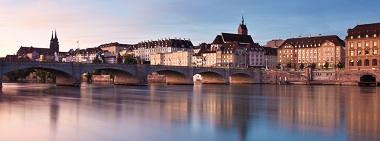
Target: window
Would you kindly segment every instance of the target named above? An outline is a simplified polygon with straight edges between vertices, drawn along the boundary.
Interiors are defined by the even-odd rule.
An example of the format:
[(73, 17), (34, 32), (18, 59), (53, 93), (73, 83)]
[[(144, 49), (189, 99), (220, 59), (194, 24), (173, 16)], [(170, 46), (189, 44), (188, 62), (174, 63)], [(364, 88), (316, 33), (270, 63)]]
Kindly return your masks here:
[(372, 66), (377, 66), (377, 59), (373, 59), (372, 62)]
[(359, 48), (357, 51), (357, 55), (361, 55), (361, 50)]
[(357, 47), (362, 47), (362, 46), (361, 42), (358, 42), (357, 45)]
[(366, 48), (367, 47), (369, 47), (369, 42), (367, 40), (365, 43)]
[(362, 66), (362, 61), (360, 60), (357, 61), (357, 66)]
[(364, 66), (369, 66), (369, 64), (370, 64), (368, 59), (365, 59), (364, 64)]
[(377, 41), (374, 41), (373, 44), (374, 47), (378, 46), (377, 45)]
[(355, 61), (351, 60), (350, 59), (349, 66), (354, 66), (354, 62)]
[(365, 50), (365, 55), (369, 55), (369, 50)]

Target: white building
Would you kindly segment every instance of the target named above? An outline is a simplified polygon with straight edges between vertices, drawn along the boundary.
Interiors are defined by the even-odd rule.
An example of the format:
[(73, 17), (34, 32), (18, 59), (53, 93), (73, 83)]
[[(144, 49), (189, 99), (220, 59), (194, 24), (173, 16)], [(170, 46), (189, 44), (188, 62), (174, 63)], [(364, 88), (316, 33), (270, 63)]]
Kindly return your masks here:
[(135, 57), (139, 58), (144, 61), (151, 61), (150, 56), (151, 54), (168, 53), (176, 52), (181, 51), (187, 51), (191, 52), (193, 47), (193, 45), (191, 41), (190, 40), (174, 39), (160, 39), (162, 40), (152, 41), (147, 41), (141, 42), (135, 45), (133, 52), (134, 52)]
[(161, 53), (151, 54), (150, 57), (150, 64), (153, 65), (157, 65), (176, 66), (191, 66), (192, 64), (192, 59), (193, 53), (189, 51), (176, 51), (178, 52), (166, 53)]

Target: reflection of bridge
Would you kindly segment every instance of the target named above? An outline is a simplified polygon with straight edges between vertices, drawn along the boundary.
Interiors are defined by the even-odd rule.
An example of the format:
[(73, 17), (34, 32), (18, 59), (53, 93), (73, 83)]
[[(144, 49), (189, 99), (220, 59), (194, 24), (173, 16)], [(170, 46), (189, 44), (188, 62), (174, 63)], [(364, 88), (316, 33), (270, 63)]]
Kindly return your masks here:
[(203, 79), (201, 83), (217, 83), (221, 84), (240, 83), (259, 83), (261, 80), (261, 72), (257, 70), (232, 68), (213, 68), (191, 67), (160, 66), (140, 65), (111, 64), (92, 64), (70, 63), (44, 62), (4, 62), (0, 62), (0, 86), (2, 86), (2, 78), (4, 74), (21, 69), (37, 69), (50, 72), (56, 75), (56, 84), (59, 85), (80, 86), (80, 79), (82, 74), (95, 70), (106, 70), (115, 76), (114, 83), (117, 84), (123, 84), (146, 85), (148, 82), (146, 77), (154, 72), (166, 76), (166, 82), (172, 84), (193, 84), (193, 75), (197, 74), (201, 74)]

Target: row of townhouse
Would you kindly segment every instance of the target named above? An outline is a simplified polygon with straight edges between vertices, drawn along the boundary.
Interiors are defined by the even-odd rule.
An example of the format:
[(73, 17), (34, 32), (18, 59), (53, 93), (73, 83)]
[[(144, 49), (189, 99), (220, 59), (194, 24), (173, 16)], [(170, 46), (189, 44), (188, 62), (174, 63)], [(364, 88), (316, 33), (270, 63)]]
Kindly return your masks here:
[[(312, 37), (312, 36), (287, 39), (278, 49), (278, 63), (284, 66), (291, 65), (292, 68), (298, 68), (302, 63), (306, 66), (314, 63), (317, 68), (323, 68), (327, 66), (329, 68), (345, 67), (346, 69), (359, 70), (357, 69), (372, 70), (379, 70), (380, 56), (378, 52), (379, 48), (378, 44), (380, 40), (380, 23), (373, 23), (369, 24), (356, 25), (353, 29), (347, 29), (347, 35), (344, 41), (335, 35), (321, 36), (321, 35)], [(339, 63), (343, 65), (338, 66)]]
[(248, 30), (244, 22), (244, 17), (238, 28), (238, 34), (230, 33), (222, 33), (216, 36), (211, 44), (202, 43), (198, 46), (193, 46), (190, 40), (173, 39), (169, 39), (153, 41), (141, 42), (135, 46), (134, 52), (135, 56), (149, 62), (152, 65), (188, 66), (209, 67), (245, 67), (268, 68), (274, 68), (277, 63), (277, 49), (270, 47), (263, 47), (253, 41), (252, 37), (248, 34)]

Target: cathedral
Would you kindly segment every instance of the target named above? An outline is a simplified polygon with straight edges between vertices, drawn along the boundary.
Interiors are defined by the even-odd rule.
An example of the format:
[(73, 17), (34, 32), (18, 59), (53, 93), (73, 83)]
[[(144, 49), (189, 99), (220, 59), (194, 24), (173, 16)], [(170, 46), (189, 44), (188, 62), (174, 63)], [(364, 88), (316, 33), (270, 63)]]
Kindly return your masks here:
[(51, 39), (49, 48), (44, 48), (29, 46), (31, 47), (25, 47), (21, 46), (17, 52), (18, 59), (19, 58), (28, 58), (32, 61), (37, 61), (50, 60), (54, 60), (57, 55), (59, 52), (59, 43), (56, 31), (52, 31)]

